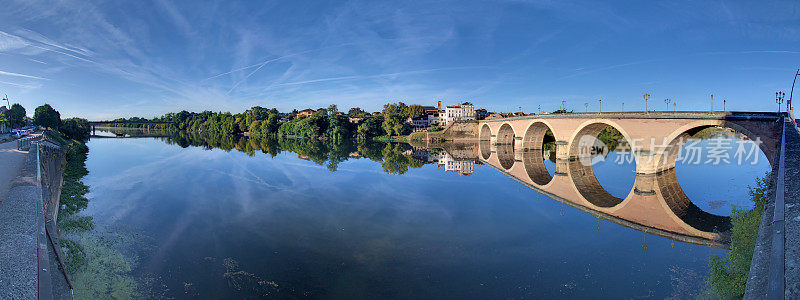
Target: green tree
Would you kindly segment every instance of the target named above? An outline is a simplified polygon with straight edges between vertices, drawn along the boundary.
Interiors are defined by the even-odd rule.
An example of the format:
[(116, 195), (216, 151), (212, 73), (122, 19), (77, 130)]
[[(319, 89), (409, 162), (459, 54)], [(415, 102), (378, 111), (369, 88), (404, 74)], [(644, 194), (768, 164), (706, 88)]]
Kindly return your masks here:
[(382, 119), (375, 117), (369, 117), (361, 121), (357, 128), (357, 135), (358, 139), (364, 140), (371, 137), (380, 136), (386, 134), (382, 126)]
[(280, 117), (279, 114), (278, 110), (274, 108), (273, 108), (269, 111), (269, 115), (266, 122), (268, 130), (266, 131), (272, 134), (277, 133), (277, 131), (280, 125), (279, 122)]
[(26, 124), (26, 111), (24, 107), (17, 103), (11, 105), (10, 109), (7, 113), (7, 118), (11, 123), (11, 128), (21, 127)]
[(411, 118), (420, 116), (424, 114), (424, 110), (421, 105), (417, 105), (415, 104), (407, 107), (406, 110), (405, 118)]
[(348, 115), (352, 116), (361, 115), (365, 115), (370, 114), (358, 107), (353, 107), (348, 111)]
[(86, 119), (76, 118), (71, 118), (63, 120), (61, 125), (59, 131), (69, 138), (76, 140), (84, 140), (88, 138), (90, 133), (90, 126)]
[(261, 122), (260, 122), (257, 120), (256, 120), (252, 122), (249, 127), (248, 134), (251, 136), (257, 136), (261, 134)]
[(338, 114), (338, 106), (336, 104), (332, 104), (330, 105), (329, 106), (327, 110), (328, 114), (329, 115), (334, 115)]
[(399, 102), (395, 104), (393, 103), (385, 104), (382, 113), (383, 119), (384, 117), (383, 127), (387, 134), (391, 136), (394, 135), (403, 135), (405, 128), (405, 122), (408, 117), (408, 108), (403, 102)]

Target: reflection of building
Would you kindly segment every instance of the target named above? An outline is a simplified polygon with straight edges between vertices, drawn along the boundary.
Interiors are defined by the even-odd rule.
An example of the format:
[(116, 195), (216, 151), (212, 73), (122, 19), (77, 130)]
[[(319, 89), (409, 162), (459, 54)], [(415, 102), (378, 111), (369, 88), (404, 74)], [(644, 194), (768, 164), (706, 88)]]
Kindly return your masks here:
[(449, 171), (458, 173), (462, 175), (469, 175), (473, 173), (474, 167), (474, 160), (470, 159), (456, 159), (451, 156), (446, 152), (442, 152), (439, 156), (437, 166), (438, 167), (444, 166), (445, 171)]
[(468, 102), (464, 102), (457, 105), (451, 106), (447, 106), (445, 110), (444, 117), (441, 121), (442, 121), (444, 125), (450, 124), (452, 122), (462, 120), (476, 120), (476, 113), (474, 107), (474, 105)]

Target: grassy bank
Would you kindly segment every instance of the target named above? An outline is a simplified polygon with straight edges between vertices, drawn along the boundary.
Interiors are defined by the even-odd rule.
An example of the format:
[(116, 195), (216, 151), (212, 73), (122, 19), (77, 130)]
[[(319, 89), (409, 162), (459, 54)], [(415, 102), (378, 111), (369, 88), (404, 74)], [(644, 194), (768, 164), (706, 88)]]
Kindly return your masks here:
[(754, 204), (753, 209), (744, 209), (734, 208), (731, 217), (732, 226), (731, 239), (731, 249), (725, 256), (711, 255), (709, 259), (709, 265), (711, 269), (711, 275), (707, 283), (719, 297), (724, 299), (735, 298), (741, 298), (744, 294), (759, 228), (763, 209), (765, 204), (770, 175), (768, 172), (764, 177), (756, 179), (756, 185), (749, 187), (749, 193)]

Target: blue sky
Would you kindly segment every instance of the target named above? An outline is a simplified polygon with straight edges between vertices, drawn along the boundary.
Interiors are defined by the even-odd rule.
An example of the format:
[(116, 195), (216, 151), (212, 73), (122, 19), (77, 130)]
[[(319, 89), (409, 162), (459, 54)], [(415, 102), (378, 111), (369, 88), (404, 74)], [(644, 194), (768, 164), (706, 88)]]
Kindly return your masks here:
[(788, 94), (795, 69), (800, 65), (800, 2), (794, 1), (516, 1), (251, 1), (178, 1), (76, 1), (0, 0), (0, 91), (31, 110), (47, 101), (66, 116), (82, 116), (93, 120), (133, 115), (149, 117), (183, 109), (239, 112), (251, 106), (278, 107), (281, 111), (338, 104), (341, 110), (354, 106), (377, 111), (385, 102), (396, 101), (434, 105), (438, 99), (449, 105), (465, 99), (493, 111), (557, 109), (565, 99), (568, 107), (582, 112), (586, 101), (596, 111), (598, 99), (603, 99), (603, 110), (638, 110), (645, 109), (641, 94), (651, 93), (651, 106), (663, 110), (665, 97), (675, 100), (681, 110), (708, 110), (710, 92), (719, 103), (726, 98), (729, 110), (775, 110), (774, 91), (783, 90)]

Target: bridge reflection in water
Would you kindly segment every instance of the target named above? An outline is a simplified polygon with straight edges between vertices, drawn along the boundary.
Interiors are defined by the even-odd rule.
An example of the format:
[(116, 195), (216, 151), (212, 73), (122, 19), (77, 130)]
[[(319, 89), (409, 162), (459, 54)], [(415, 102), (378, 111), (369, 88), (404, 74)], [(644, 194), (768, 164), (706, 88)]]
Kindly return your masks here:
[[(716, 215), (706, 212), (693, 203), (680, 186), (674, 168), (669, 168), (657, 173), (646, 174), (636, 173), (633, 186), (624, 198), (616, 197), (604, 189), (598, 180), (591, 165), (585, 165), (579, 160), (556, 160), (551, 158), (553, 152), (541, 149), (516, 148), (511, 144), (493, 144), (488, 141), (483, 141), (472, 144), (445, 145), (438, 160), (459, 162), (452, 165), (464, 166), (469, 162), (484, 164), (528, 187), (555, 200), (600, 218), (640, 231), (678, 241), (721, 248), (729, 248), (728, 236), (731, 226), (729, 217)], [(545, 160), (555, 161), (556, 168), (555, 172), (549, 172), (545, 164)]]

